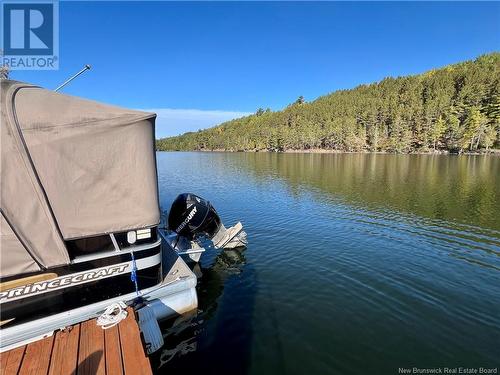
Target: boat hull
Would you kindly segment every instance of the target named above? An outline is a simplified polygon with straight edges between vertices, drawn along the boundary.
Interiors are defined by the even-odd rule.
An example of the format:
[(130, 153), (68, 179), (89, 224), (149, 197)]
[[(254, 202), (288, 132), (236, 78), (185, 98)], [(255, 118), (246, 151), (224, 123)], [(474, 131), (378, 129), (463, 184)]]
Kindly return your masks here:
[[(113, 303), (120, 301), (132, 304), (139, 294), (144, 302), (151, 305), (158, 320), (167, 319), (197, 308), (196, 277), (174, 251), (170, 247), (158, 242), (150, 248), (135, 252), (139, 293), (136, 292), (134, 283), (130, 279), (134, 261), (121, 258), (125, 262), (120, 262), (101, 267), (68, 274), (46, 282), (54, 284), (68, 283), (64, 280), (76, 279), (80, 284), (74, 285), (68, 284), (66, 287), (23, 298), (18, 295), (16, 300), (1, 303), (3, 321), (14, 318), (0, 330), (0, 351), (4, 351), (50, 335), (56, 330), (100, 315), (104, 309)], [(84, 283), (83, 275), (103, 269), (119, 269), (111, 275), (101, 272), (101, 278)], [(99, 265), (107, 262), (101, 259)]]

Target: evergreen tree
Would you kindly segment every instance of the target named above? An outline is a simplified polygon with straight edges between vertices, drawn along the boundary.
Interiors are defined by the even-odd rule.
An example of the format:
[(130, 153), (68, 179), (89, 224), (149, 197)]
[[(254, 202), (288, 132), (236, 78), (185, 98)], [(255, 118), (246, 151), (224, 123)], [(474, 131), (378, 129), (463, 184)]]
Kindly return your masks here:
[(446, 145), (448, 150), (456, 150), (459, 148), (459, 144), (461, 137), (460, 121), (456, 115), (453, 112), (448, 114), (446, 123), (447, 127)]
[(432, 133), (433, 143), (433, 147), (435, 151), (436, 149), (436, 145), (437, 143), (444, 134), (446, 130), (446, 124), (441, 115), (438, 119), (435, 123), (434, 126)]
[(4, 65), (0, 66), (0, 79), (8, 79), (9, 77), (10, 70), (8, 66), (7, 65)]
[(299, 96), (295, 103), (295, 104), (299, 104), (300, 105), (304, 103), (305, 101), (304, 97), (302, 95), (300, 96)]

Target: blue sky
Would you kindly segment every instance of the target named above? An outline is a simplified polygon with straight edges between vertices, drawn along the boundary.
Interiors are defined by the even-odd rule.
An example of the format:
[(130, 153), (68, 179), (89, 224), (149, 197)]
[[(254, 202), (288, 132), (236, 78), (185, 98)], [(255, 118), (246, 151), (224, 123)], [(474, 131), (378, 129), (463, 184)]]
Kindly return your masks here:
[(333, 91), (379, 80), (385, 77), (418, 73), (448, 64), (474, 58), (485, 53), (500, 50), (500, 3), (435, 2), (264, 2), (71, 2), (60, 2), (60, 69), (56, 71), (13, 71), (12, 78), (53, 88), (86, 64), (92, 64), (92, 70), (72, 83), (64, 92), (127, 107), (158, 111), (157, 137), (171, 135), (207, 127), (254, 111), (260, 107), (279, 110), (301, 95), (310, 100)]

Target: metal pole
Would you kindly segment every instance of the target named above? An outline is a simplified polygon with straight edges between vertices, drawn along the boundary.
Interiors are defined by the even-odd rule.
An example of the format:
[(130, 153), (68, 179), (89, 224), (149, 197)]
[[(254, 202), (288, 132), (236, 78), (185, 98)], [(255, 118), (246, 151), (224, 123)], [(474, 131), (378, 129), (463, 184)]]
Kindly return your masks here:
[(68, 79), (56, 88), (54, 91), (58, 91), (69, 83), (87, 70), (91, 70), (91, 66), (87, 64), (88, 65), (85, 65), (83, 69), (82, 69), (77, 73)]

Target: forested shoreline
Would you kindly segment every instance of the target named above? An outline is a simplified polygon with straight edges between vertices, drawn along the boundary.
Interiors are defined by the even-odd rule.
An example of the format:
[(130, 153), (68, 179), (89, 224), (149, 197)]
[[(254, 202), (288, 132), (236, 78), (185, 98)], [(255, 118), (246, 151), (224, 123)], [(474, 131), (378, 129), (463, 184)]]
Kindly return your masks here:
[(226, 122), (213, 128), (157, 140), (157, 150), (244, 151), (392, 152), (397, 153), (428, 152), (485, 152), (500, 148), (500, 52), (479, 56), (476, 60), (450, 65), (418, 75), (394, 78), (386, 78), (379, 82), (367, 85), (362, 85), (350, 90), (340, 90), (307, 103), (302, 97), (281, 111), (258, 109), (255, 114)]

